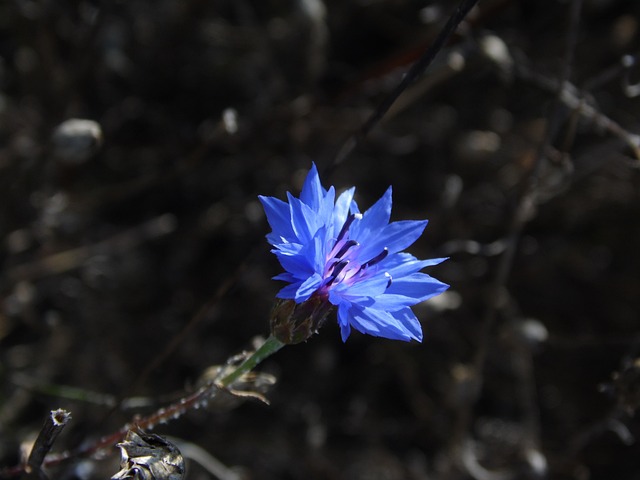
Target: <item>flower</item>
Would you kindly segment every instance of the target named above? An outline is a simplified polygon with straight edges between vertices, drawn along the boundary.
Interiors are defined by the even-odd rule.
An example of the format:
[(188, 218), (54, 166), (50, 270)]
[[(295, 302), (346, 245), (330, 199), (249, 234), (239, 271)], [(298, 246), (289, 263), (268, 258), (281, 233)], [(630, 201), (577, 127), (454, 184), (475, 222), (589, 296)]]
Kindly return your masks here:
[(407, 341), (422, 340), (422, 326), (410, 307), (447, 290), (447, 285), (420, 271), (425, 267), (439, 264), (444, 258), (420, 260), (403, 250), (415, 242), (426, 227), (427, 221), (398, 221), (389, 223), (392, 203), (392, 191), (391, 186), (374, 205), (361, 214), (353, 198), (356, 187), (349, 188), (336, 199), (333, 185), (327, 190), (322, 187), (316, 167), (314, 163), (306, 178), (299, 199), (287, 193), (288, 203), (273, 197), (259, 196), (272, 230), (266, 237), (285, 272), (273, 278), (289, 283), (276, 294), (279, 299), (291, 300), (298, 304), (310, 301), (329, 303), (335, 307), (343, 341), (347, 340), (352, 328), (369, 335)]

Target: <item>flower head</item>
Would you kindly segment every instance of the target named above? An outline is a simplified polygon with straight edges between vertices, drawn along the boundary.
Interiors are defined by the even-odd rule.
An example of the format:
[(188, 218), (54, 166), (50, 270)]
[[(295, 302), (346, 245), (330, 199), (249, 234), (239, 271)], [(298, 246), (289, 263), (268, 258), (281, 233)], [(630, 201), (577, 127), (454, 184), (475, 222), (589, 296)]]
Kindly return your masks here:
[(362, 214), (353, 198), (355, 187), (348, 189), (336, 199), (333, 186), (327, 190), (322, 187), (316, 167), (313, 165), (305, 180), (299, 199), (288, 193), (288, 203), (273, 197), (260, 196), (272, 232), (266, 236), (285, 272), (273, 278), (289, 283), (276, 295), (281, 299), (291, 300), (298, 304), (308, 301), (329, 303), (335, 307), (343, 341), (347, 340), (352, 328), (370, 335), (402, 340), (422, 340), (421, 325), (410, 307), (446, 290), (449, 286), (419, 271), (425, 267), (438, 264), (446, 259), (419, 260), (403, 250), (415, 242), (427, 225), (427, 221), (405, 221), (389, 222), (392, 203), (391, 188), (372, 206)]

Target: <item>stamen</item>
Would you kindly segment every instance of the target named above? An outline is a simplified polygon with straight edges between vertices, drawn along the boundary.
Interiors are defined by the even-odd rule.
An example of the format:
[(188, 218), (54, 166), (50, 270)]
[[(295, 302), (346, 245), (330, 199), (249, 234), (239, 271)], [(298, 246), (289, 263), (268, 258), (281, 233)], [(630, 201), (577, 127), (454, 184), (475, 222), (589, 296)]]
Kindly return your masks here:
[(336, 245), (344, 238), (348, 231), (351, 225), (356, 219), (358, 220), (362, 219), (362, 214), (358, 213), (354, 214), (350, 214), (347, 218), (336, 240)]
[(343, 260), (337, 262), (333, 264), (331, 268), (331, 272), (327, 284), (328, 286), (332, 284), (340, 273), (342, 272), (349, 263), (349, 260)]
[(386, 287), (387, 289), (391, 286), (392, 282), (392, 276), (387, 272), (385, 272), (385, 277), (388, 277), (388, 282)]
[(336, 254), (334, 258), (341, 259), (345, 254), (351, 247), (357, 246), (360, 244), (355, 240), (348, 240), (340, 249)]
[(385, 247), (382, 252), (373, 258), (363, 264), (361, 268), (363, 269), (374, 265), (380, 262), (387, 257), (389, 252), (387, 247)]

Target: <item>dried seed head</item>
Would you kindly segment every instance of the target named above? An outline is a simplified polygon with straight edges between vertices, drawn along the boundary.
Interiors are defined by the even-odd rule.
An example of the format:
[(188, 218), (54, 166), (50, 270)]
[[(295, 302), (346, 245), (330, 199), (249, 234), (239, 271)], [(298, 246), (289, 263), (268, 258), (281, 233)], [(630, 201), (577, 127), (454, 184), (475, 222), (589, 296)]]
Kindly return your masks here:
[(154, 434), (147, 434), (139, 428), (128, 432), (124, 442), (117, 445), (121, 451), (121, 470), (113, 476), (111, 480), (182, 480), (185, 471), (184, 466), (184, 460), (178, 448), (164, 438)]

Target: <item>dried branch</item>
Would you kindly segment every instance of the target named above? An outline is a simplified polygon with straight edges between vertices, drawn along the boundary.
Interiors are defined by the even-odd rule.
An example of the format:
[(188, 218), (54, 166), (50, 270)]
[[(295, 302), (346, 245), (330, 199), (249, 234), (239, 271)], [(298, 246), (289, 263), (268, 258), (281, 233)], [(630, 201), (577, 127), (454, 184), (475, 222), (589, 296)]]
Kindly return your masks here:
[(50, 415), (46, 420), (33, 446), (24, 470), (26, 479), (35, 479), (46, 478), (42, 472), (41, 467), (47, 455), (56, 439), (71, 418), (70, 413), (62, 409), (51, 411)]

